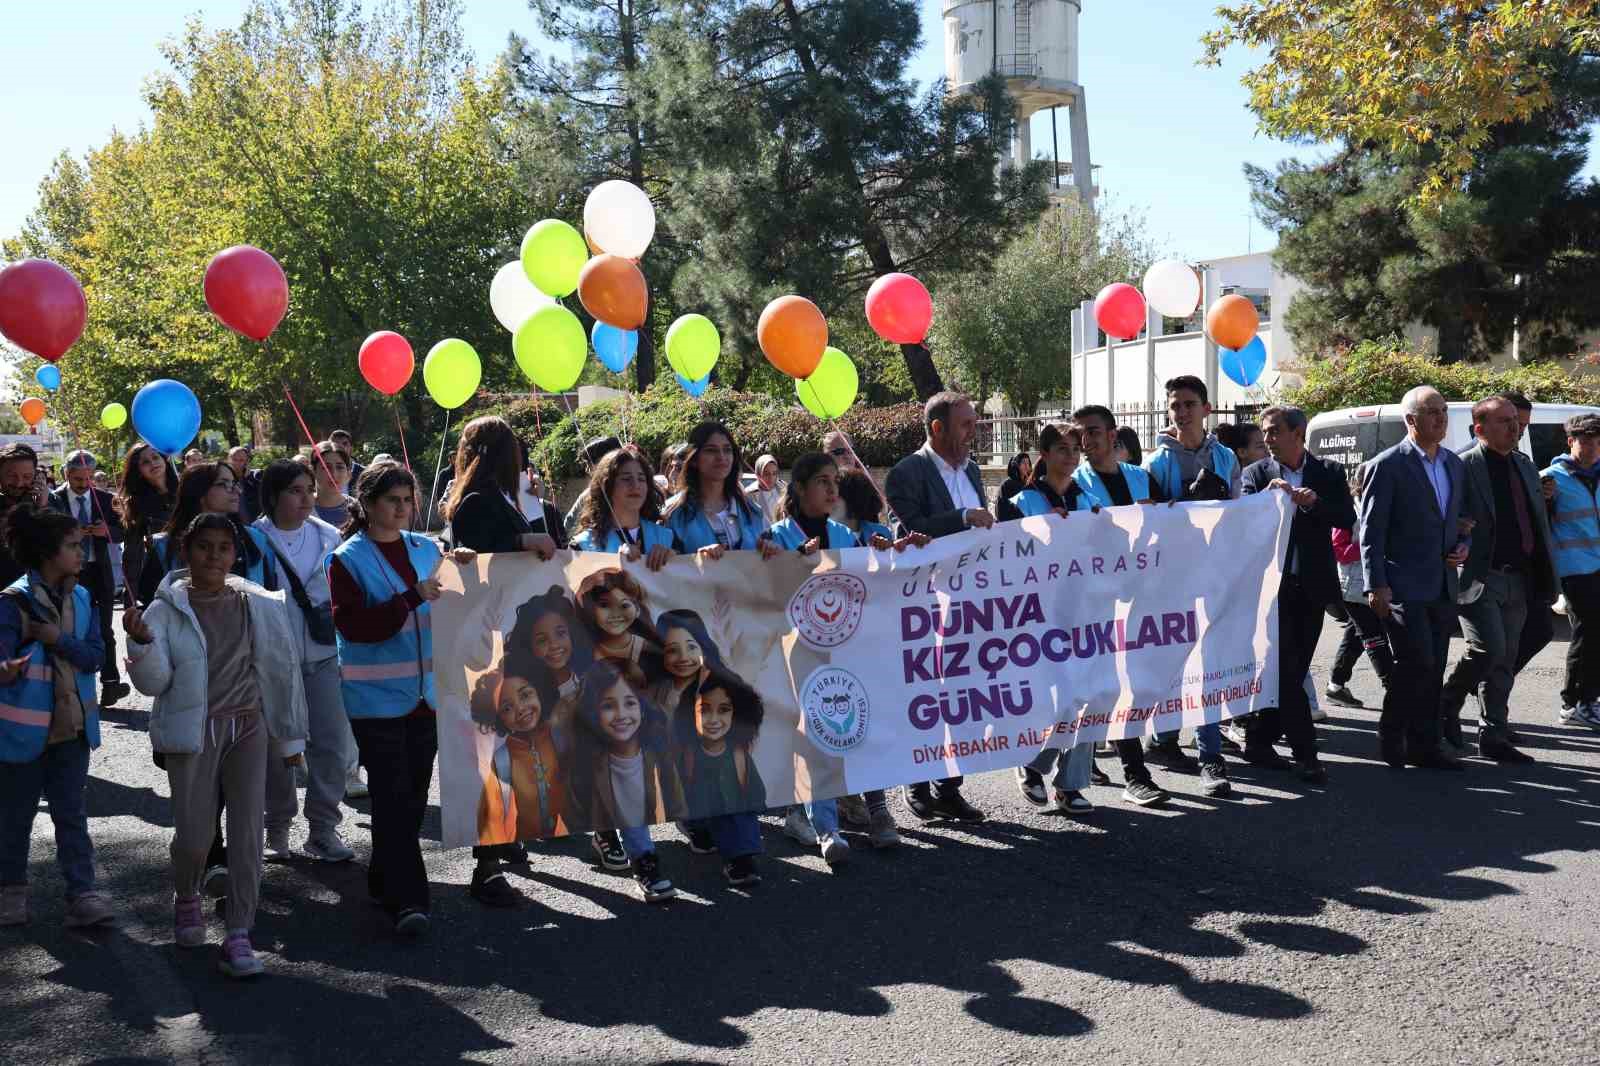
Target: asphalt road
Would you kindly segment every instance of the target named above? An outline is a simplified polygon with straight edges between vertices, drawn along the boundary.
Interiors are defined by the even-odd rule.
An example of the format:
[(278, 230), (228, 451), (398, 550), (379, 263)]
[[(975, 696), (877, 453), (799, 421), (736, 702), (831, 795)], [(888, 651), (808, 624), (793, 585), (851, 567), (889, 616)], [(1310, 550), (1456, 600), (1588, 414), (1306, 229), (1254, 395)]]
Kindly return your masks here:
[[(0, 1063), (155, 1062), (328, 1063), (569, 1062), (1035, 1062), (1057, 1057), (1100, 1063), (1580, 1062), (1600, 1058), (1594, 999), (1599, 965), (1600, 733), (1555, 724), (1563, 636), (1520, 679), (1512, 717), (1537, 765), (1508, 769), (1475, 759), (1466, 774), (1390, 770), (1376, 760), (1375, 712), (1335, 708), (1318, 733), (1333, 781), (1324, 791), (1235, 763), (1233, 799), (1201, 799), (1196, 779), (1157, 773), (1176, 801), (1160, 812), (1120, 804), (1120, 789), (1093, 789), (1096, 813), (1078, 821), (1025, 808), (1007, 774), (971, 779), (968, 794), (991, 815), (981, 827), (907, 826), (902, 850), (874, 853), (863, 844), (836, 873), (766, 823), (765, 883), (749, 894), (727, 888), (714, 857), (693, 857), (672, 829), (657, 830), (663, 864), (683, 895), (665, 908), (640, 904), (628, 880), (599, 872), (574, 842), (536, 845), (530, 868), (512, 876), (531, 900), (518, 911), (486, 911), (467, 896), (468, 853), (438, 850), (436, 808), (424, 844), (435, 893), (433, 933), (422, 943), (397, 942), (364, 892), (369, 839), (364, 801), (345, 812), (357, 863), (268, 865), (255, 939), (269, 972), (250, 984), (217, 974), (214, 950), (180, 952), (172, 945), (166, 778), (153, 767), (137, 698), (108, 715), (105, 746), (94, 756), (89, 802), (101, 880), (125, 915), (118, 929), (88, 934), (65, 930), (47, 813), (34, 828), (32, 924), (0, 931)], [(1352, 688), (1375, 704), (1377, 683), (1363, 664)], [(1334, 642), (1326, 632), (1316, 672), (1323, 681)]]

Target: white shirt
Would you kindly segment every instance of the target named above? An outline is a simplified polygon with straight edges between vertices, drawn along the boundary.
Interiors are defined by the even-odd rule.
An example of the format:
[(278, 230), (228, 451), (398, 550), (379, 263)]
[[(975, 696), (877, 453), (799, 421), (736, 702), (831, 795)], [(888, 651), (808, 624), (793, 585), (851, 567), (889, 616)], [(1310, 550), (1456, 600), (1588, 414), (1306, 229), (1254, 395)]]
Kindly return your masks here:
[[(269, 535), (294, 569), (295, 574), (307, 590), (307, 599), (314, 603), (319, 602), (319, 595), (325, 597), (325, 591), (322, 582), (313, 591), (311, 578), (321, 566), (323, 553), (321, 540), (309, 522), (304, 523), (295, 531), (285, 531), (269, 522)], [(328, 602), (324, 597), (320, 602)]]
[(1303, 453), (1300, 469), (1292, 469), (1282, 462), (1278, 464), (1280, 472), (1284, 480), (1296, 489), (1303, 487), (1303, 477), (1306, 464), (1305, 460), (1308, 453)]
[(646, 825), (645, 810), (644, 756), (640, 753), (632, 757), (607, 756), (618, 822), (621, 827), (636, 827)]
[(980, 510), (985, 509), (984, 504), (973, 485), (964, 468), (959, 470), (949, 464), (933, 448), (930, 441), (919, 450), (933, 461), (948, 491), (954, 508), (964, 511), (976, 509)]

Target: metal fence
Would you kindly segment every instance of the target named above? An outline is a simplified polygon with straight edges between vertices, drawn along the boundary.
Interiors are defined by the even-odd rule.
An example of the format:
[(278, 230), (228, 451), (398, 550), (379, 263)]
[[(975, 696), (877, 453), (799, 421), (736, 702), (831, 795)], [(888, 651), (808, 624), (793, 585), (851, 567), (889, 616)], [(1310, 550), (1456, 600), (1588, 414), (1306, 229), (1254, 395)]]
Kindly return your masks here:
[[(1070, 413), (1064, 408), (1047, 406), (1034, 416), (984, 418), (979, 420), (974, 455), (980, 465), (1004, 467), (1017, 452), (1025, 448), (1034, 452), (1040, 431), (1045, 424), (1068, 421)], [(1170, 423), (1165, 408), (1153, 409), (1131, 405), (1119, 405), (1112, 408), (1118, 424), (1133, 427), (1144, 449), (1151, 448), (1158, 434)], [(1233, 408), (1214, 408), (1211, 419), (1212, 426), (1225, 422), (1254, 422), (1256, 414), (1266, 405), (1240, 405)]]

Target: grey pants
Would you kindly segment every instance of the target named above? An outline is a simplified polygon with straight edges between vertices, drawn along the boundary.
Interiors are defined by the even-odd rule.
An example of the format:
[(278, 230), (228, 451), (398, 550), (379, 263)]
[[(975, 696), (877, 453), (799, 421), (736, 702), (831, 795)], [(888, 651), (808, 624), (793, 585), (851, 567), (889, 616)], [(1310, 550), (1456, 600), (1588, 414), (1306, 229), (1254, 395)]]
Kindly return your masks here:
[(1529, 609), (1529, 576), (1520, 572), (1491, 571), (1484, 576), (1484, 589), (1477, 601), (1457, 606), (1468, 650), (1454, 668), (1443, 686), (1441, 705), (1443, 735), (1459, 746), (1461, 739), (1459, 716), (1468, 693), (1476, 692), (1480, 709), (1480, 741), (1503, 738), (1508, 722), (1509, 696), (1513, 686), (1515, 663)]
[(1026, 767), (1045, 777), (1052, 788), (1067, 791), (1082, 791), (1090, 786), (1094, 747), (1093, 743), (1079, 743), (1069, 750), (1045, 747)]
[(165, 761), (171, 789), (174, 833), (171, 849), (176, 894), (185, 899), (199, 894), (208, 852), (213, 841), (220, 784), (227, 812), (227, 854), (229, 877), (227, 926), (230, 930), (251, 929), (255, 915), (262, 867), (265, 779), (270, 740), (260, 713), (207, 719), (200, 754), (166, 754)]
[[(304, 812), (312, 831), (336, 829), (342, 819), (340, 805), (345, 792), (346, 778), (355, 748), (348, 717), (343, 707), (337, 656), (319, 662), (303, 664), (303, 680), (308, 708), (308, 735), (305, 753), (307, 779)], [(272, 760), (266, 774), (266, 826), (270, 831), (288, 827), (299, 811), (295, 768), (285, 767), (280, 760)]]

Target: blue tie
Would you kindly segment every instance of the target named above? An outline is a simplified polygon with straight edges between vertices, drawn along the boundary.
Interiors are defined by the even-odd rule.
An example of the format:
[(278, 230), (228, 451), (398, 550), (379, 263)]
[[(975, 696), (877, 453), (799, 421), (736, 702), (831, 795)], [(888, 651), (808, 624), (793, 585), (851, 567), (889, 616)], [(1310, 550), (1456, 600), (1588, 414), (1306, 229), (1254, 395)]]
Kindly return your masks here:
[[(80, 524), (86, 528), (92, 523), (87, 495), (77, 497), (79, 511), (78, 518)], [(83, 543), (84, 560), (88, 562), (94, 560), (94, 547), (92, 538), (85, 537)]]

